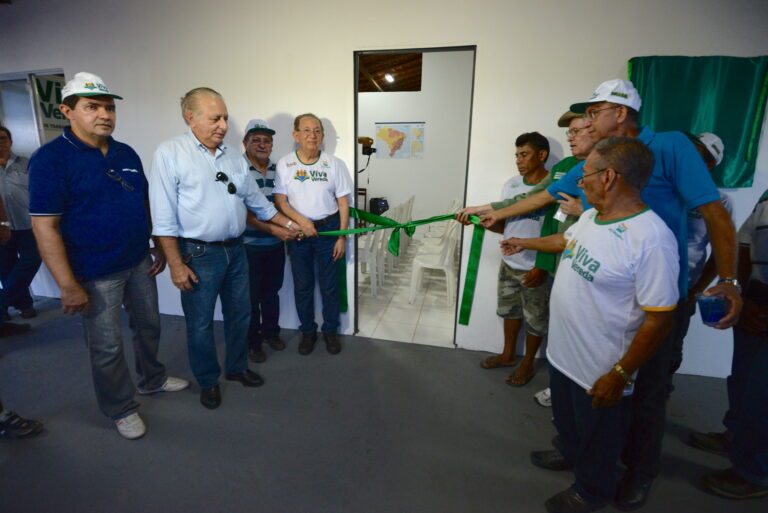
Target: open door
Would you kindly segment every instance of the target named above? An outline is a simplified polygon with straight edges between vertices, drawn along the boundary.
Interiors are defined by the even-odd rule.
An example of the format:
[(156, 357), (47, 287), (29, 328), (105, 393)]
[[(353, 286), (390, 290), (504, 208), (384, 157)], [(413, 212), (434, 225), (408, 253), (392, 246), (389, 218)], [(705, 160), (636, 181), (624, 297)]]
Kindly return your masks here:
[[(461, 47), (355, 52), (356, 114), (356, 136), (372, 138), (373, 155), (358, 147), (356, 163), (357, 208), (381, 214), (401, 222), (426, 218), (456, 210), (464, 203), (466, 184), (476, 47)], [(386, 250), (390, 229), (357, 237), (355, 287), (355, 331), (360, 336), (454, 348), (457, 305), (461, 229), (457, 223), (451, 221), (417, 228), (414, 238), (401, 237), (400, 257), (394, 257)]]

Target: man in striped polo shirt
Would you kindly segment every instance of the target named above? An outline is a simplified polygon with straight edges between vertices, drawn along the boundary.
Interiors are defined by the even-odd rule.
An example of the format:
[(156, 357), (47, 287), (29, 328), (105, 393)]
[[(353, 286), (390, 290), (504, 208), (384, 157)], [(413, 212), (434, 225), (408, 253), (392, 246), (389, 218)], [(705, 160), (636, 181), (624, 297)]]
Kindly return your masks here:
[[(272, 350), (281, 351), (285, 348), (285, 344), (279, 337), (279, 298), (278, 294), (283, 282), (285, 262), (285, 241), (295, 238), (295, 232), (281, 226), (260, 221), (249, 211), (247, 218), (247, 228), (243, 235), (249, 267), (251, 308), (251, 317), (248, 336), (249, 340), (249, 356), (252, 361), (259, 363), (266, 361), (266, 354), (263, 349), (263, 343), (268, 344)], [(243, 141), (245, 149), (244, 157), (249, 164), (249, 171), (268, 200), (274, 203), (273, 191), (276, 168), (276, 164), (270, 161), (275, 131), (262, 119), (254, 119), (248, 123)]]

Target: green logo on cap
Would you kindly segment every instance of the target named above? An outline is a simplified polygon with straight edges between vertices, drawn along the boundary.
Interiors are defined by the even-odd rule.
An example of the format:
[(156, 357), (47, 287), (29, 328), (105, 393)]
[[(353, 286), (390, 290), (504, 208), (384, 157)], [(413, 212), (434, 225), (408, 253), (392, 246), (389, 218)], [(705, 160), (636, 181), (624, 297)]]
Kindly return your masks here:
[(613, 96), (617, 96), (625, 98), (625, 99), (628, 98), (628, 95), (624, 93), (616, 92), (611, 92), (610, 94)]

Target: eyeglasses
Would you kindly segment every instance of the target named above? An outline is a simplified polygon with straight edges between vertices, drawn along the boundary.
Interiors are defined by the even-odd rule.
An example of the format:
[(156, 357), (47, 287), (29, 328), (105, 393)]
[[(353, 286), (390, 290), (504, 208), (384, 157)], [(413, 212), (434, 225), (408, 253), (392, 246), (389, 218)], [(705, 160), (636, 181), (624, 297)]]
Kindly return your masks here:
[(135, 190), (134, 186), (124, 179), (117, 171), (113, 169), (106, 170), (106, 175), (110, 178), (120, 183), (124, 190), (131, 192)]
[(620, 105), (614, 105), (614, 106), (602, 108), (603, 109), (596, 109), (585, 113), (584, 115), (586, 119), (593, 120), (597, 118), (598, 113), (607, 110), (617, 109), (618, 108), (622, 106)]
[(584, 178), (598, 174), (612, 168), (607, 167), (598, 170), (592, 173), (591, 173), (584, 175), (577, 179), (577, 185), (582, 185), (584, 181)]
[(229, 178), (225, 173), (221, 172), (217, 172), (215, 178), (216, 181), (220, 181), (227, 184), (227, 189), (228, 193), (233, 195), (236, 194), (237, 190), (236, 186), (231, 182), (229, 182)]
[(579, 132), (580, 132), (587, 129), (585, 128), (574, 128), (570, 129), (566, 129), (565, 133), (567, 137), (573, 137), (577, 136)]
[(300, 132), (303, 136), (308, 136), (313, 134), (319, 136), (323, 134), (323, 131), (320, 129), (313, 129), (315, 130), (309, 129), (304, 129), (297, 131)]

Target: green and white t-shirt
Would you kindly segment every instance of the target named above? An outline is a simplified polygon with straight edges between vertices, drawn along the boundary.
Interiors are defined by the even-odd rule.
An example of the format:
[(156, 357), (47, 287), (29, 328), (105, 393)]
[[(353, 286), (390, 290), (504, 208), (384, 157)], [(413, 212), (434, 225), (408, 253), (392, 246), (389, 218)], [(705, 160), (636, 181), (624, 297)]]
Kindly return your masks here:
[[(523, 238), (539, 237), (543, 220), (546, 213), (547, 206), (543, 208), (517, 217), (508, 218), (505, 223), (504, 234), (505, 239), (512, 237)], [(537, 252), (533, 250), (525, 250), (519, 253), (509, 256), (503, 256), (504, 263), (512, 269), (528, 271), (534, 267)], [(522, 176), (515, 176), (504, 183), (501, 200), (505, 200), (529, 192), (537, 184), (527, 184)]]
[(322, 152), (316, 161), (308, 164), (301, 161), (295, 151), (278, 160), (273, 193), (286, 195), (290, 206), (299, 213), (310, 220), (317, 221), (332, 215), (338, 211), (337, 199), (352, 194), (352, 181), (346, 166), (340, 159)]
[[(598, 212), (594, 209), (587, 210), (565, 233), (567, 244), (558, 267), (550, 299), (549, 340), (547, 354), (550, 364), (583, 388), (590, 389), (596, 380), (610, 370), (626, 353), (645, 316), (645, 311), (667, 311), (675, 308), (679, 297), (677, 283), (679, 264), (677, 245), (674, 235), (657, 214), (647, 208), (634, 216), (604, 223), (597, 220)], [(630, 395), (634, 389), (628, 386), (623, 395)]]

